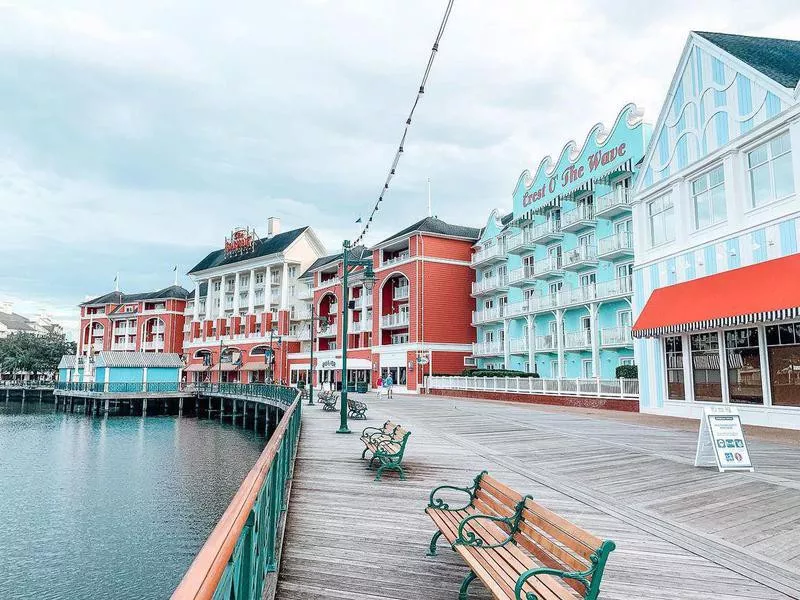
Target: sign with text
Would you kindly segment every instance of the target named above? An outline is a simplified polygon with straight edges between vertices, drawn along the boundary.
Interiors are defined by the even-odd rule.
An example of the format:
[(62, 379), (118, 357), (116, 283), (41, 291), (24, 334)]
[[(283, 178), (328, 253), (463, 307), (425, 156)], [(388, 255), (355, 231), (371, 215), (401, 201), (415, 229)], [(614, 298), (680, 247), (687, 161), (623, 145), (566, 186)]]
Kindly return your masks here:
[(225, 241), (224, 252), (226, 257), (243, 255), (253, 251), (255, 247), (256, 238), (255, 231), (251, 231), (250, 228), (237, 228), (232, 231), (230, 238), (226, 237)]
[(735, 409), (724, 407), (713, 407), (704, 409), (699, 432), (695, 462), (695, 466), (717, 466), (720, 472), (737, 470), (754, 471), (748, 450), (741, 423), (740, 416)]

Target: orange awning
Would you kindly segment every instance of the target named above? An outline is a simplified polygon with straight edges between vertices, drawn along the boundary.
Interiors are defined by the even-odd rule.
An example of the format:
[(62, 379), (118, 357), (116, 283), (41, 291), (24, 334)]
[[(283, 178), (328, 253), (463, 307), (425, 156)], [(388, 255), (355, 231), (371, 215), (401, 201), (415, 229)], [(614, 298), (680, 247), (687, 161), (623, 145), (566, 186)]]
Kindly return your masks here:
[(800, 316), (800, 253), (657, 289), (653, 292), (633, 327), (632, 332), (634, 337), (653, 337), (666, 334), (712, 329), (758, 322), (771, 322)]
[(189, 364), (184, 370), (184, 371), (189, 372), (203, 372), (208, 371), (209, 367), (202, 364)]
[(244, 364), (241, 368), (242, 371), (259, 371), (267, 369), (267, 365), (263, 363), (259, 362), (250, 362)]

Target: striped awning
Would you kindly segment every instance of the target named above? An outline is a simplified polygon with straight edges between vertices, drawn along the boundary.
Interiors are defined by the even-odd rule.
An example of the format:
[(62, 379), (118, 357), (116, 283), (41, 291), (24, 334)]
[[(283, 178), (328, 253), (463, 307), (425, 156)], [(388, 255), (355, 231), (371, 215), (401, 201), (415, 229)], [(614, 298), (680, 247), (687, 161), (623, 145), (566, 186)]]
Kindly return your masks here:
[(267, 370), (267, 365), (262, 362), (249, 362), (244, 364), (241, 368), (242, 371), (258, 371)]
[(183, 370), (186, 372), (204, 372), (208, 370), (209, 366), (201, 364), (190, 364)]
[(732, 327), (751, 324), (776, 322), (800, 317), (800, 253), (657, 289), (653, 292), (633, 327), (632, 336), (640, 338)]

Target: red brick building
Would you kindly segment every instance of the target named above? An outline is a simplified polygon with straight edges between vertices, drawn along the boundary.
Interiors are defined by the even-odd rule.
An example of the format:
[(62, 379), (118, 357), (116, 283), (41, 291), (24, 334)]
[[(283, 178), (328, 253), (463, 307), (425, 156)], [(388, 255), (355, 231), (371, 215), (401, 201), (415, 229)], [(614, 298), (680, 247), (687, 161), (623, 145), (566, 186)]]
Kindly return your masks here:
[[(428, 217), (391, 236), (370, 249), (359, 247), (351, 250), (353, 258), (371, 258), (377, 279), (371, 292), (366, 292), (360, 268), (349, 277), (351, 307), (348, 311), (348, 375), (350, 382), (367, 382), (374, 386), (378, 378), (391, 374), (398, 389), (413, 391), (421, 387), (425, 373), (456, 374), (463, 370), (465, 357), (470, 356), (475, 333), (470, 321), (475, 301), (469, 296), (475, 272), (470, 268), (471, 249), (481, 233), (479, 229), (448, 224), (434, 217)], [(338, 254), (318, 259), (303, 276), (313, 288), (313, 300), (318, 316), (329, 316), (330, 325), (318, 324), (315, 354), (315, 383), (333, 387), (341, 386), (342, 310), (341, 283), (342, 256)], [(309, 353), (289, 354), (293, 381), (303, 377), (310, 367)]]
[(87, 301), (80, 305), (81, 321), (78, 339), (78, 354), (82, 356), (92, 356), (102, 351), (130, 351), (183, 353), (184, 314), (189, 291), (176, 285), (153, 292), (126, 294), (119, 291), (114, 291)]

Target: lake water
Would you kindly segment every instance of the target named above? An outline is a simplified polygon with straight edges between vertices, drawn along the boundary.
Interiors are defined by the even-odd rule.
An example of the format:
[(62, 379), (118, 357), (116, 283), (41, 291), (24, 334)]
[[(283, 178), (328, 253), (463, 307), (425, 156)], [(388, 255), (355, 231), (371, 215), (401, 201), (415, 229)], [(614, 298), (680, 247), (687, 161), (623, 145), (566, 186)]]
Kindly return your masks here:
[(169, 597), (265, 445), (264, 437), (213, 421), (171, 417), (92, 417), (54, 412), (52, 405), (27, 402), (22, 411), (20, 403), (0, 402), (0, 600), (160, 599)]

